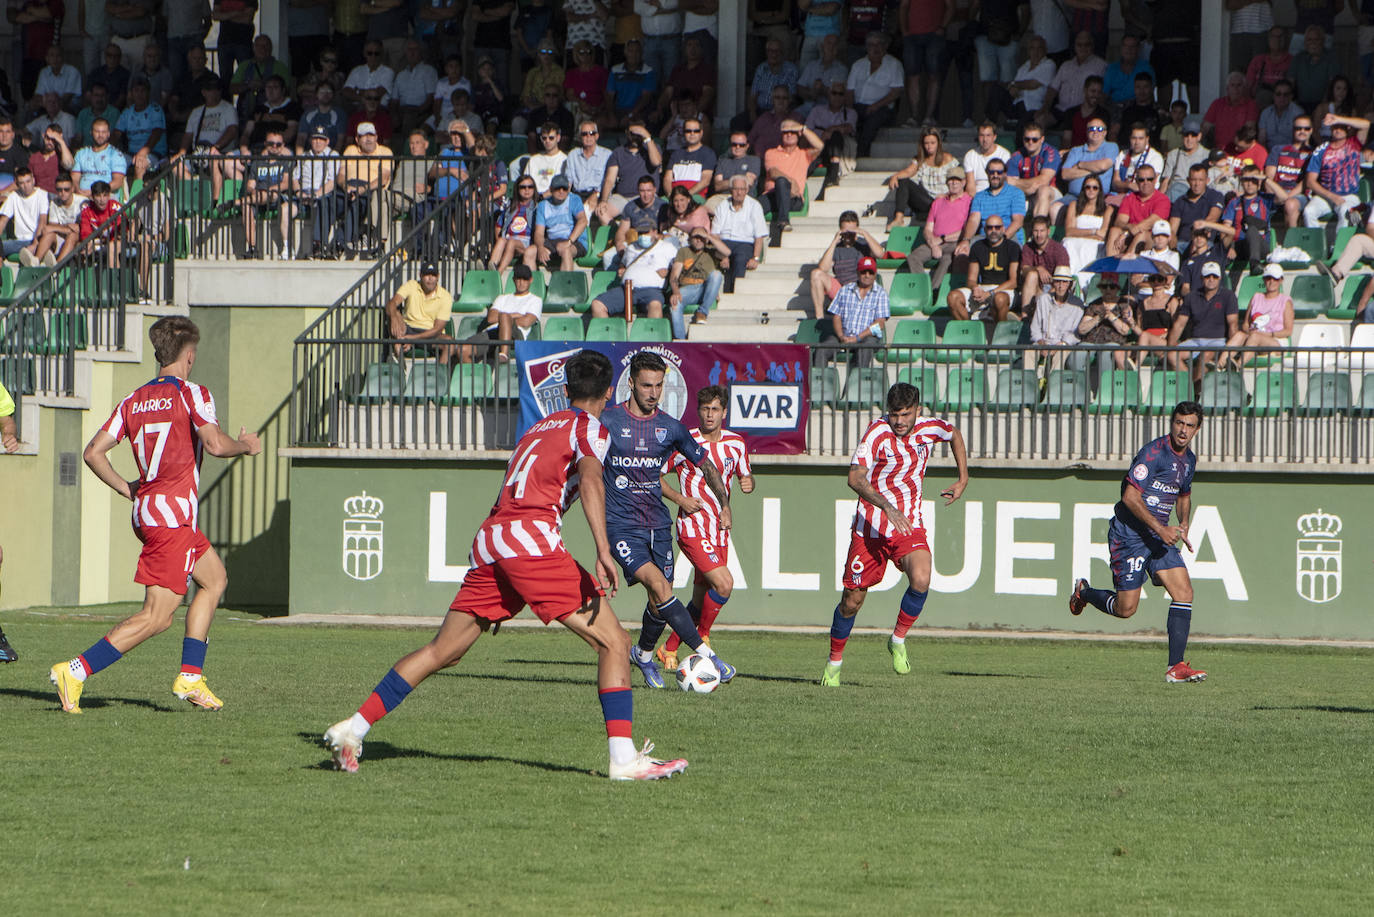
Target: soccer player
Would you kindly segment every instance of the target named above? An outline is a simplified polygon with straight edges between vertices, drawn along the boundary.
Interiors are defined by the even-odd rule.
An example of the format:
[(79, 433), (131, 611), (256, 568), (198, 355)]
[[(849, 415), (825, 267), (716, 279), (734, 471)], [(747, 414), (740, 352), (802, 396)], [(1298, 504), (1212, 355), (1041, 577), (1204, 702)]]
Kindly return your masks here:
[[(456, 664), (485, 631), (516, 615), (527, 604), (545, 625), (556, 619), (597, 651), (599, 696), (608, 736), (611, 780), (652, 780), (685, 771), (687, 760), (660, 761), (649, 757), (651, 742), (636, 752), (631, 738), (632, 708), (628, 654), (630, 639), (617, 620), (604, 593), (616, 591), (617, 577), (605, 526), (602, 463), (608, 447), (608, 431), (599, 420), (612, 393), (612, 369), (608, 357), (585, 349), (564, 363), (570, 408), (553, 413), (530, 428), (516, 445), (494, 507), (477, 531), (470, 555), (471, 566), (434, 640), (397, 661), (354, 715), (331, 726), (323, 736), (340, 771), (357, 772), (363, 739), (375, 722), (390, 712), (418, 685), (437, 670)], [(562, 516), (580, 495), (596, 548), (595, 578), (570, 556), (561, 538)]]
[[(187, 611), (180, 672), (171, 686), (175, 696), (201, 708), (218, 711), (223, 705), (203, 677), (209, 627), (228, 580), (223, 563), (197, 525), (199, 472), (203, 450), (219, 458), (261, 453), (259, 437), (242, 429), (235, 440), (218, 426), (213, 397), (207, 388), (188, 380), (196, 360), (199, 332), (196, 325), (186, 317), (164, 317), (153, 324), (148, 333), (159, 368), (158, 376), (126, 396), (84, 449), (84, 461), (102, 482), (133, 503), (132, 528), (143, 545), (134, 580), (146, 586), (142, 610), (114, 626), (106, 636), (76, 658), (52, 665), (50, 675), (64, 711), (80, 715), (79, 701), (87, 678), (114, 663), (144, 641), (168, 629), (188, 589), (188, 579), (193, 579), (199, 588)], [(139, 477), (126, 482), (111, 463), (108, 453), (126, 436), (130, 441)]]
[[(1080, 615), (1087, 603), (1112, 616), (1130, 619), (1137, 610), (1142, 586), (1148, 574), (1154, 584), (1167, 590), (1171, 599), (1167, 618), (1168, 652), (1166, 683), (1200, 682), (1207, 673), (1193, 669), (1184, 661), (1191, 620), (1193, 594), (1190, 577), (1177, 546), (1180, 541), (1192, 550), (1187, 537), (1191, 507), (1191, 487), (1197, 460), (1189, 445), (1200, 428), (1202, 409), (1200, 403), (1185, 400), (1177, 405), (1171, 415), (1170, 433), (1146, 444), (1136, 455), (1121, 485), (1121, 495), (1107, 533), (1114, 591), (1091, 588), (1086, 579), (1076, 580), (1068, 603), (1071, 614)], [(1168, 524), (1172, 512), (1177, 513), (1178, 525)]]
[[(693, 597), (688, 609), (703, 641), (708, 646), (711, 626), (733, 590), (733, 578), (728, 569), (729, 533), (720, 526), (720, 504), (705, 483), (703, 473), (677, 453), (670, 458), (666, 473), (677, 472), (680, 490), (675, 490), (664, 475), (661, 488), (670, 501), (678, 505), (677, 534), (679, 546), (695, 570)], [(741, 491), (746, 494), (754, 492), (754, 482), (745, 439), (739, 434), (723, 428), (728, 396), (723, 387), (713, 385), (702, 388), (697, 394), (697, 410), (700, 426), (690, 431), (692, 439), (707, 451), (707, 460), (720, 473), (728, 494), (733, 479), (738, 476)], [(677, 669), (676, 652), (681, 640), (674, 631), (656, 653), (665, 672)]]
[(629, 651), (649, 687), (663, 688), (664, 680), (655, 658), (656, 644), (667, 625), (694, 651), (711, 659), (718, 669), (722, 684), (733, 679), (736, 669), (723, 661), (703, 642), (689, 611), (673, 594), (673, 549), (669, 515), (662, 502), (661, 473), (675, 451), (701, 472), (705, 484), (720, 505), (718, 526), (725, 532), (731, 527), (729, 492), (717, 467), (707, 461), (708, 453), (678, 420), (658, 410), (667, 368), (661, 356), (643, 349), (630, 358), (631, 397), (625, 402), (606, 409), (602, 419), (611, 439), (604, 471), (608, 536), (627, 579), (643, 584), (648, 595), (638, 644)]
[(928, 594), (933, 563), (921, 514), (923, 477), (935, 443), (950, 442), (959, 478), (941, 494), (948, 505), (960, 498), (968, 483), (967, 457), (962, 434), (950, 424), (934, 417), (919, 417), (920, 393), (913, 385), (897, 382), (887, 391), (885, 416), (870, 424), (852, 457), (848, 478), (849, 487), (858, 494), (842, 596), (834, 611), (830, 636), (830, 654), (820, 684), (838, 687), (844, 647), (869, 588), (881, 582), (889, 560), (906, 574), (909, 584), (901, 599), (893, 633), (887, 645), (895, 672), (907, 675), (911, 670), (904, 638), (921, 613)]

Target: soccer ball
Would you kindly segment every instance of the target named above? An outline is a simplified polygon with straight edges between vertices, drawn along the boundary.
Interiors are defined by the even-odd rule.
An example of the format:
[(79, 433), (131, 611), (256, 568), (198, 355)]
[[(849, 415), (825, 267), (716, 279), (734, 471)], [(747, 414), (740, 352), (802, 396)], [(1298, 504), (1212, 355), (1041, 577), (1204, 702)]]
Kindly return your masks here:
[(719, 671), (711, 659), (697, 654), (691, 654), (679, 665), (676, 675), (678, 684), (683, 691), (704, 694), (713, 692), (720, 684)]

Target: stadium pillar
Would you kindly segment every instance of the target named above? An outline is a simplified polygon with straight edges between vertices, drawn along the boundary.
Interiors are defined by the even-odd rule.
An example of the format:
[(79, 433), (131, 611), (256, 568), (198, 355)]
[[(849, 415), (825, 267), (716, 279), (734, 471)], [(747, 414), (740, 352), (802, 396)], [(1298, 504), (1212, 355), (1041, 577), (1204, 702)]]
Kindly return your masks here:
[(744, 96), (748, 83), (746, 68), (747, 44), (747, 0), (721, 0), (719, 11), (718, 40), (718, 70), (719, 90), (717, 102), (717, 124), (728, 123), (729, 118), (744, 109)]
[(1201, 7), (1198, 99), (1194, 99), (1194, 111), (1199, 114), (1206, 111), (1208, 104), (1222, 95), (1230, 65), (1229, 57), (1230, 43), (1230, 14), (1221, 3), (1203, 3)]

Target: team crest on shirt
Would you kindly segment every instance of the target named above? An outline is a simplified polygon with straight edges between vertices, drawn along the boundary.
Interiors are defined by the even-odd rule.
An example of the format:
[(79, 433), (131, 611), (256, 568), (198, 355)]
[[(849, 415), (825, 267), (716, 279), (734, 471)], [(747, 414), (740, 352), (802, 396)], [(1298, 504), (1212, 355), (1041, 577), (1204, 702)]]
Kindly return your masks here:
[(657, 442), (661, 445), (666, 443), (668, 434), (668, 430), (665, 428), (656, 427), (654, 432)]
[(1145, 464), (1137, 464), (1132, 471), (1132, 476), (1138, 481), (1144, 481), (1148, 475), (1148, 470)]

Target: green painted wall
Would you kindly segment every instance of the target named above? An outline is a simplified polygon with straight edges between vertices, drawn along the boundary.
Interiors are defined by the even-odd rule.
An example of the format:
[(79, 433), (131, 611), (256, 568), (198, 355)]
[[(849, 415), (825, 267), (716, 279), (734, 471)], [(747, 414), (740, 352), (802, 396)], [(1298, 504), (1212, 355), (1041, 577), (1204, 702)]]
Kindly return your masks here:
[[(0, 572), (0, 609), (50, 604), (53, 560), (53, 528), (52, 495), (57, 463), (56, 453), (48, 449), (37, 455), (0, 455), (0, 473), (3, 477), (4, 499), (0, 503), (0, 545), (4, 551), (4, 562)], [(51, 442), (54, 435), (55, 420), (54, 412), (25, 406), (24, 420), (26, 432), (37, 424), (40, 442)]]
[[(1204, 466), (1195, 485), (1192, 527), (1196, 631), (1209, 634), (1374, 638), (1374, 622), (1365, 599), (1374, 583), (1374, 490), (1365, 478), (1321, 476), (1308, 483), (1292, 475), (1208, 474)], [(495, 463), (296, 461), (292, 467), (291, 612), (440, 614), (451, 600), (463, 571), (472, 536), (499, 487), (503, 468)], [(928, 508), (936, 574), (925, 619), (930, 625), (1123, 632), (1164, 626), (1164, 591), (1147, 587), (1142, 611), (1128, 623), (1093, 612), (1072, 619), (1065, 610), (1068, 585), (1075, 574), (1108, 586), (1105, 533), (1121, 476), (1102, 472), (978, 472), (958, 504)], [(756, 492), (733, 500), (736, 592), (724, 614), (736, 623), (828, 624), (838, 592), (853, 504), (842, 467), (761, 466)], [(1299, 595), (1299, 565), (1333, 565), (1339, 560), (1339, 594), (1320, 603)], [(867, 624), (887, 625), (901, 590), (894, 571), (882, 588), (873, 590), (860, 620)], [(345, 557), (345, 538), (356, 544), (380, 539), (380, 571), (371, 579), (357, 579), (344, 566), (367, 575), (366, 560)], [(580, 560), (589, 558), (589, 539), (580, 506), (565, 520), (569, 542)], [(637, 618), (641, 592), (624, 592), (614, 601), (621, 618)], [(384, 503), (376, 519), (344, 501), (365, 494)], [(933, 468), (926, 491), (938, 494), (953, 476), (949, 467)], [(1300, 536), (1299, 519), (1321, 510), (1329, 516), (1303, 520), (1318, 532)], [(687, 572), (679, 559), (678, 584), (684, 595)], [(1339, 516), (1339, 535), (1322, 534)], [(1335, 592), (1336, 576), (1325, 587)]]

